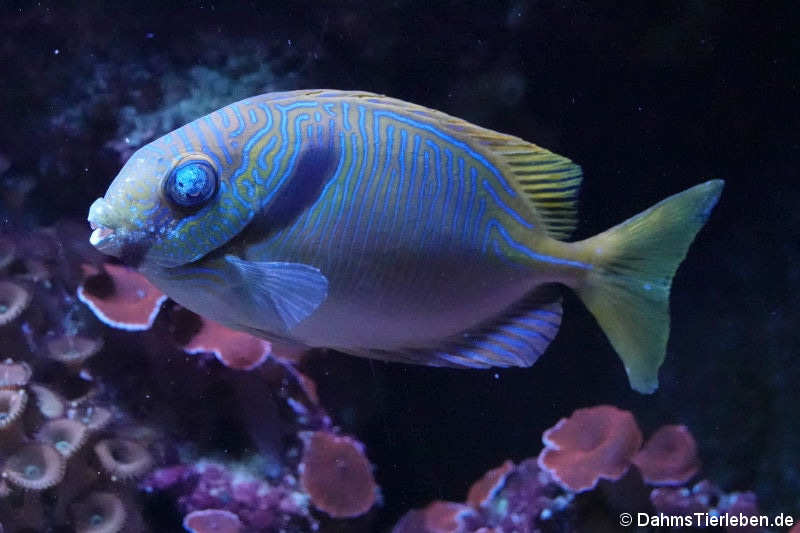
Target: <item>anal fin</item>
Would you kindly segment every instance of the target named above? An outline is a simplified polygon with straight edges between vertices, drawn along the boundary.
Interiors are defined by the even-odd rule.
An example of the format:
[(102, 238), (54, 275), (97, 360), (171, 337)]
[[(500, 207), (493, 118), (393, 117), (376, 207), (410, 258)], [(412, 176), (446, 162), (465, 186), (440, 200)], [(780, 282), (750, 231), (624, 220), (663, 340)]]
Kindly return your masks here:
[(559, 330), (562, 312), (561, 300), (556, 287), (546, 286), (535, 290), (500, 316), (481, 325), (428, 347), (406, 349), (394, 351), (371, 350), (368, 354), (372, 358), (433, 366), (456, 367), (464, 368), (525, 367), (533, 365), (544, 352)]

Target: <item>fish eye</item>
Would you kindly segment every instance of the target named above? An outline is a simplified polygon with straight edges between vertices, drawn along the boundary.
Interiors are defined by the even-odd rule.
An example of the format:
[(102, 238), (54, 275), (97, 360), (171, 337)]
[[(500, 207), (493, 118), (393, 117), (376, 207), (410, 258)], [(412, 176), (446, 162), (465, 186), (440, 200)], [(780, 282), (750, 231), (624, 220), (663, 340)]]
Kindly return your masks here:
[(208, 202), (216, 192), (217, 186), (217, 175), (215, 170), (208, 162), (195, 160), (191, 160), (177, 165), (170, 173), (164, 184), (164, 193), (172, 203), (181, 208), (192, 209), (200, 208)]

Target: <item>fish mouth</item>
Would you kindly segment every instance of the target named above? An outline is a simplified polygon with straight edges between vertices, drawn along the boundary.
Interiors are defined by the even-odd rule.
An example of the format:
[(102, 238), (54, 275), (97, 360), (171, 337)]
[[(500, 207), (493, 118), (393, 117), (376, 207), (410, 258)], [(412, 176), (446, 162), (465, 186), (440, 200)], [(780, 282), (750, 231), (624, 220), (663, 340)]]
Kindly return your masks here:
[(122, 250), (122, 240), (116, 229), (114, 229), (111, 220), (112, 211), (110, 206), (105, 199), (99, 198), (91, 205), (87, 219), (90, 224), (90, 228), (93, 230), (89, 240), (92, 245), (102, 253), (118, 257), (120, 257)]

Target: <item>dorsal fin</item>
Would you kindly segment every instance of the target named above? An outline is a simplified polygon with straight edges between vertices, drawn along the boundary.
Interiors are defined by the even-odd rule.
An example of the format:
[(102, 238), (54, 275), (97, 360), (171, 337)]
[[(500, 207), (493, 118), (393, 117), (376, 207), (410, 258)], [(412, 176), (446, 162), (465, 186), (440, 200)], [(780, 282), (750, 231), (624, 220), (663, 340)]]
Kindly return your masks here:
[(466, 121), (429, 108), (378, 94), (359, 91), (313, 90), (309, 91), (295, 91), (283, 94), (301, 97), (334, 98), (349, 98), (389, 107), (397, 111), (409, 112), (421, 117), (427, 118), (446, 128), (475, 147), (489, 153), (492, 161), (520, 194), (529, 201), (540, 223), (549, 236), (561, 240), (569, 238), (577, 224), (577, 197), (582, 179), (581, 167), (568, 159), (520, 138), (480, 127)]

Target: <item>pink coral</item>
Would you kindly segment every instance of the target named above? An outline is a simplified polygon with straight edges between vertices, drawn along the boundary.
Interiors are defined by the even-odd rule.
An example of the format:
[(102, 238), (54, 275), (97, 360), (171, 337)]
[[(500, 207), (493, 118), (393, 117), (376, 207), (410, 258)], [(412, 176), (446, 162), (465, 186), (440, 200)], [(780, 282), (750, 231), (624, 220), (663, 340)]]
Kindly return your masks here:
[(700, 462), (697, 452), (697, 444), (689, 431), (684, 425), (665, 425), (658, 429), (647, 441), (642, 449), (634, 456), (633, 461), (640, 471), (645, 482), (652, 485), (682, 485), (691, 479), (700, 469)]
[(242, 523), (237, 515), (228, 511), (220, 509), (208, 509), (204, 510), (193, 511), (186, 516), (183, 521), (183, 525), (186, 530), (192, 533), (237, 533), (241, 531), (242, 527)]
[(394, 528), (391, 533), (465, 533), (474, 529), (468, 523), (478, 518), (476, 512), (469, 506), (453, 502), (435, 501), (422, 510), (412, 511), (406, 514)]
[(230, 368), (244, 370), (252, 370), (264, 363), (269, 356), (272, 350), (271, 344), (267, 341), (242, 332), (236, 331), (210, 320), (202, 317), (183, 308), (178, 308), (169, 313), (172, 323), (173, 335), (184, 351), (189, 354), (206, 353), (212, 353), (221, 363)]
[(545, 446), (538, 458), (539, 466), (551, 474), (556, 482), (566, 489), (575, 492), (581, 492), (593, 489), (600, 479), (617, 480), (627, 473), (633, 457), (642, 445), (642, 434), (632, 414), (612, 406), (601, 405), (574, 411), (570, 418), (563, 418), (553, 427), (544, 432), (542, 440)]
[(469, 490), (467, 501), (468, 504), (477, 509), (488, 504), (494, 496), (504, 484), (507, 477), (514, 469), (514, 463), (507, 459), (503, 464), (496, 468), (489, 471), (479, 480), (474, 483)]
[(366, 513), (376, 501), (377, 487), (372, 472), (372, 468), (365, 454), (362, 444), (349, 437), (335, 435), (328, 431), (317, 431), (302, 435), (305, 445), (300, 470), (300, 481), (315, 507), (335, 518), (354, 517)]
[(146, 330), (151, 327), (166, 297), (163, 293), (154, 286), (143, 276), (134, 270), (123, 266), (108, 263), (103, 266), (103, 271), (94, 271), (90, 266), (86, 269), (89, 276), (77, 289), (77, 297), (87, 305), (102, 322), (114, 328), (132, 331)]

